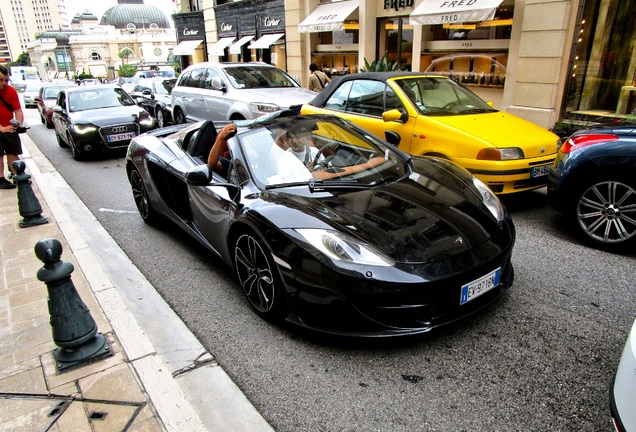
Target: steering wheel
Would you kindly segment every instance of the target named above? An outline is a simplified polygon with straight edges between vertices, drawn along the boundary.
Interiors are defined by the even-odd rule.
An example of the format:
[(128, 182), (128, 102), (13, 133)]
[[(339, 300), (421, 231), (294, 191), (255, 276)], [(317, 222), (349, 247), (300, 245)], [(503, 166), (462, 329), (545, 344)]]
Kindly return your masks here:
[[(322, 146), (318, 151), (314, 158), (313, 163), (313, 167), (322, 166), (327, 169), (329, 162), (333, 157), (333, 155), (325, 156), (325, 152), (328, 150), (334, 150), (335, 154), (335, 149), (340, 146), (336, 143), (330, 143)], [(323, 156), (323, 160), (319, 164), (319, 159)]]

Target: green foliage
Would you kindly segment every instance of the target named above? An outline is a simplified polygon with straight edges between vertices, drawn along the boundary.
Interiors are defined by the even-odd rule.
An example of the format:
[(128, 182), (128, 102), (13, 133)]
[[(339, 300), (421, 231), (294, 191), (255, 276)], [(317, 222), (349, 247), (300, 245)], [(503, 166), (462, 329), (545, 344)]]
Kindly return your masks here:
[(137, 71), (137, 70), (136, 66), (128, 64), (123, 64), (119, 66), (119, 77), (133, 77)]
[(9, 68), (13, 66), (31, 66), (31, 62), (29, 53), (28, 52), (24, 52), (19, 55), (15, 61), (6, 63), (5, 67)]
[(398, 68), (398, 62), (387, 62), (386, 55), (387, 57), (387, 52), (385, 52), (382, 57), (378, 60), (373, 60), (370, 64), (365, 58), (364, 60), (365, 66), (359, 70), (362, 72), (377, 72), (396, 71)]
[(124, 48), (118, 55), (122, 60), (126, 60), (126, 64), (128, 62), (128, 58), (133, 55), (133, 54), (132, 50), (128, 48)]

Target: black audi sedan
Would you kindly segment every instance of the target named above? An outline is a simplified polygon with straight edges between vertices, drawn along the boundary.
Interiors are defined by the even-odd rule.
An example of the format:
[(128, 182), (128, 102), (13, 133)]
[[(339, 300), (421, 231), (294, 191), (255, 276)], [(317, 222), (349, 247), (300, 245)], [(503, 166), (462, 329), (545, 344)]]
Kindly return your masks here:
[(516, 233), (510, 215), (489, 188), (465, 170), (441, 158), (410, 156), (349, 122), (333, 116), (316, 115), (302, 116), (275, 116), (236, 123), (238, 133), (226, 141), (216, 140), (218, 129), (211, 121), (161, 128), (133, 138), (126, 157), (126, 168), (136, 206), (143, 220), (152, 224), (167, 220), (179, 226), (235, 272), (240, 289), (256, 314), (275, 322), (284, 321), (327, 334), (379, 337), (418, 334), (466, 317), (493, 303), (513, 283), (514, 273), (511, 258)]
[(126, 91), (115, 85), (100, 85), (96, 86), (76, 86), (62, 89), (58, 95), (56, 105), (53, 109), (53, 122), (57, 141), (60, 147), (70, 147), (74, 160), (81, 160), (93, 155), (124, 149), (129, 145), (131, 139), (156, 127), (154, 119), (143, 108), (138, 106)]
[(569, 220), (582, 240), (595, 248), (617, 253), (636, 251), (636, 157), (636, 123), (626, 122), (575, 132), (561, 145), (553, 166), (549, 173), (547, 193), (550, 205), (564, 215)]

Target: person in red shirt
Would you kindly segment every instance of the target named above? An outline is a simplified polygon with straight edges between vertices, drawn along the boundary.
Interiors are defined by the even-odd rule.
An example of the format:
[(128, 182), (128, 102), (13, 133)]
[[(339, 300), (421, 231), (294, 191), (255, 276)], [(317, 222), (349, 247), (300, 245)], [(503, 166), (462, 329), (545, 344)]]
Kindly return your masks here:
[[(4, 155), (6, 155), (7, 163), (10, 171), (15, 174), (12, 165), (14, 161), (17, 161), (22, 153), (21, 141), (16, 130), (23, 122), (24, 118), (20, 103), (19, 97), (15, 89), (8, 85), (9, 79), (9, 73), (6, 67), (0, 65), (0, 189), (11, 189), (17, 186), (4, 177)], [(18, 125), (14, 124), (17, 119)]]

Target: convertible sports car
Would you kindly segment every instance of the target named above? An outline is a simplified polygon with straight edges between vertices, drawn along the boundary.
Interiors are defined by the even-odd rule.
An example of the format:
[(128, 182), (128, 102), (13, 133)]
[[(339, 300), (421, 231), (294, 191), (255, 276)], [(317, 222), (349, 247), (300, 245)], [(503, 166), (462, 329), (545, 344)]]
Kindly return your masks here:
[[(489, 188), (465, 170), (443, 159), (410, 156), (343, 119), (320, 115), (300, 116), (285, 113), (237, 123), (238, 133), (228, 140), (222, 172), (212, 171), (206, 163), (218, 131), (211, 121), (158, 129), (134, 138), (128, 149), (126, 167), (136, 205), (142, 218), (149, 224), (165, 218), (177, 224), (235, 270), (247, 300), (259, 315), (274, 322), (284, 320), (304, 327), (332, 334), (364, 336), (394, 336), (421, 333), (472, 314), (486, 306), (512, 285), (514, 275), (511, 257), (516, 232), (509, 214)], [(294, 139), (303, 141), (309, 160), (296, 155), (287, 145)]]

